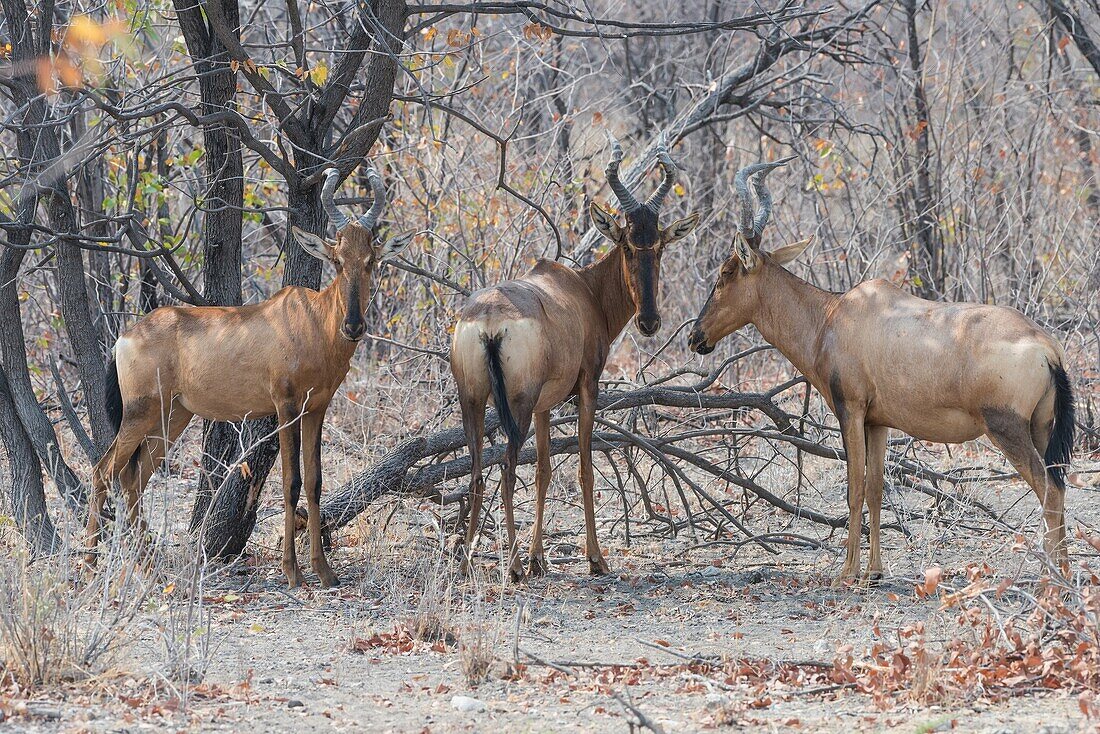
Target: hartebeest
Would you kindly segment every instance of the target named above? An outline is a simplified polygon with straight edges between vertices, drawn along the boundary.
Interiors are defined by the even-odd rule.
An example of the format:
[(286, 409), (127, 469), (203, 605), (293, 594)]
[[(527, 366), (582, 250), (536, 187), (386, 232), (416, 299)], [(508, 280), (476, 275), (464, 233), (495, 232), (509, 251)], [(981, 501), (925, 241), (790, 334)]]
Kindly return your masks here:
[(295, 513), (304, 479), (312, 566), (324, 588), (340, 583), (322, 549), (319, 504), (321, 485), (321, 427), (329, 403), (348, 372), (352, 355), (366, 330), (363, 313), (370, 300), (373, 277), (379, 263), (408, 245), (412, 232), (391, 239), (382, 245), (372, 232), (385, 205), (385, 187), (375, 169), (366, 170), (375, 198), (367, 214), (351, 220), (334, 204), (333, 194), (341, 174), (335, 169), (327, 169), (320, 199), (337, 232), (334, 244), (294, 227), (295, 238), (306, 252), (334, 266), (337, 277), (321, 292), (288, 286), (260, 304), (236, 307), (162, 307), (147, 315), (118, 339), (109, 368), (107, 404), (117, 436), (94, 470), (94, 485), (86, 537), (86, 563), (94, 565), (102, 509), (110, 484), (118, 478), (127, 498), (127, 522), (145, 531), (140, 512), (141, 492), (164, 455), (195, 415), (218, 421), (233, 421), (277, 415), (282, 466), (285, 513), (282, 566), (291, 588), (304, 584), (294, 547)]
[(474, 293), (459, 314), (452, 341), (451, 365), (457, 384), (465, 432), (472, 459), (469, 523), (467, 527), (465, 569), (472, 553), (484, 491), (481, 457), (486, 401), (492, 398), (508, 440), (502, 477), (502, 497), (508, 536), (508, 566), (511, 578), (517, 581), (524, 576), (518, 557), (513, 510), (513, 494), (518, 454), (534, 417), (537, 452), (535, 521), (528, 568), (533, 576), (547, 571), (543, 542), (544, 505), (550, 477), (550, 410), (574, 394), (578, 399), (579, 482), (581, 486), (586, 527), (586, 552), (593, 575), (610, 571), (598, 544), (595, 527), (591, 441), (599, 379), (612, 344), (633, 316), (643, 335), (652, 336), (659, 330), (658, 291), (660, 260), (665, 247), (691, 233), (700, 218), (695, 213), (663, 229), (658, 226), (659, 211), (678, 174), (662, 137), (658, 144), (658, 159), (663, 170), (663, 182), (644, 204), (637, 201), (618, 177), (623, 151), (611, 136), (612, 156), (606, 170), (607, 180), (620, 205), (626, 222), (621, 226), (612, 214), (593, 201), (589, 211), (595, 227), (615, 246), (591, 266), (573, 269), (549, 260), (539, 260), (525, 276)]
[[(761, 233), (770, 215), (771, 199), (765, 184), (766, 174), (787, 160), (741, 168), (734, 181), (742, 212), (731, 255), (722, 266), (713, 291), (700, 312), (689, 340), (692, 350), (705, 355), (724, 337), (750, 323), (803, 374), (828, 403), (840, 425), (847, 461), (849, 515), (847, 553), (838, 584), (859, 574), (862, 513), (865, 499), (869, 510), (870, 542), (869, 579), (881, 578), (880, 515), (888, 428), (895, 428), (921, 440), (955, 444), (988, 435), (1038, 496), (1046, 521), (1045, 550), (1064, 570), (1068, 570), (1064, 523), (1064, 472), (1071, 455), (1074, 430), (1073, 398), (1060, 344), (1022, 313), (1007, 307), (961, 303), (937, 303), (912, 296), (884, 280), (869, 280), (844, 293), (826, 293), (781, 267), (801, 254), (813, 238), (766, 253), (760, 250)], [(754, 217), (748, 187), (750, 177), (761, 206)]]

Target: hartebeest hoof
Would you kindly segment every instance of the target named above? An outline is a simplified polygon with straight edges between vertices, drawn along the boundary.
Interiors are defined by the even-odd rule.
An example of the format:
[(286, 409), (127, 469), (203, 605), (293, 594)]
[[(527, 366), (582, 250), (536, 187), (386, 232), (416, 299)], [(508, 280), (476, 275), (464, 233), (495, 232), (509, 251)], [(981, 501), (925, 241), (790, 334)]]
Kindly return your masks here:
[(864, 575), (863, 579), (869, 584), (876, 584), (884, 579), (885, 575), (882, 569), (878, 569), (876, 570), (870, 570)]
[(341, 583), (337, 575), (329, 568), (325, 568), (321, 569), (314, 569), (320, 579), (321, 587), (325, 589), (336, 587), (340, 587)]
[(299, 567), (296, 566), (289, 569), (284, 567), (284, 573), (287, 579), (288, 588), (293, 590), (294, 589), (305, 586), (305, 579)]
[(529, 560), (528, 569), (528, 574), (532, 577), (541, 577), (546, 575), (549, 569), (547, 560), (543, 553), (538, 555), (532, 555)]
[(839, 576), (832, 581), (830, 585), (830, 589), (838, 589), (846, 587), (857, 580), (857, 573), (844, 569)]
[(607, 575), (611, 573), (610, 567), (606, 560), (602, 556), (598, 556), (595, 558), (589, 558), (590, 570), (590, 575), (600, 576)]

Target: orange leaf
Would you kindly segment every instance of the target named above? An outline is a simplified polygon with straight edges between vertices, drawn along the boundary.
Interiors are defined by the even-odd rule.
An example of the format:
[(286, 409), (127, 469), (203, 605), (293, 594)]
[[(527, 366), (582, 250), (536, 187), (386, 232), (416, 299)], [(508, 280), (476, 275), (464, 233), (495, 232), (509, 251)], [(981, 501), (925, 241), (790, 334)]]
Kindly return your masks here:
[(942, 568), (938, 567), (931, 567), (925, 570), (925, 580), (922, 589), (927, 595), (933, 594), (940, 583), (942, 576)]

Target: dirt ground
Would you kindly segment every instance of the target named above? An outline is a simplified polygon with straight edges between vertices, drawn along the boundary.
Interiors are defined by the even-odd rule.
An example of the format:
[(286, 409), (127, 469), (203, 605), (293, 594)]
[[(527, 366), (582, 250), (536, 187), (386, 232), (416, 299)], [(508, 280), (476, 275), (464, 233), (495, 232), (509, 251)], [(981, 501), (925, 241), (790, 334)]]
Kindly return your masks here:
[[(930, 704), (903, 692), (880, 697), (823, 681), (823, 665), (849, 650), (857, 659), (877, 641), (896, 639), (904, 627), (921, 621), (933, 646), (965, 633), (937, 594), (923, 598), (916, 592), (928, 567), (942, 566), (944, 588), (961, 585), (968, 564), (990, 564), (990, 578), (1036, 578), (1039, 566), (1012, 531), (970, 532), (965, 510), (941, 506), (924, 523), (909, 523), (910, 538), (891, 530), (883, 533), (888, 578), (874, 587), (829, 588), (845, 535), (802, 522), (786, 529), (821, 541), (818, 548), (777, 545), (775, 556), (750, 543), (737, 548), (682, 533), (676, 538), (635, 537), (627, 548), (621, 527), (612, 523), (616, 498), (606, 487), (601, 495), (602, 534), (614, 574), (590, 578), (583, 557), (569, 461), (554, 481), (549, 517), (551, 533), (552, 574), (517, 586), (503, 583), (492, 538), (483, 538), (475, 574), (459, 579), (437, 508), (412, 501), (391, 501), (339, 536), (333, 560), (345, 584), (337, 590), (306, 589), (286, 592), (278, 562), (277, 511), (264, 520), (247, 562), (208, 571), (192, 604), (200, 613), (196, 636), (211, 647), (184, 654), (195, 674), (189, 687), (166, 672), (163, 633), (152, 613), (134, 629), (134, 641), (110, 668), (92, 679), (30, 693), (0, 694), (9, 731), (115, 732), (149, 730), (453, 732), (627, 732), (636, 719), (616, 695), (666, 732), (731, 731), (1075, 732), (1089, 729), (1075, 693), (1055, 691), (997, 700), (978, 691)], [(1035, 501), (1017, 481), (976, 484), (967, 493), (997, 509), (1015, 528), (1035, 528)], [(1095, 501), (1100, 475), (1087, 469), (1074, 476), (1067, 502), (1069, 528), (1100, 523)], [(731, 676), (725, 663), (791, 662), (803, 676), (801, 685)], [(791, 519), (753, 507), (749, 513), (757, 525), (780, 531)], [(913, 510), (933, 502), (923, 495), (895, 490), (890, 500)], [(153, 590), (151, 608), (176, 603), (181, 592), (171, 586)], [(1074, 566), (1095, 561), (1095, 552), (1078, 539), (1072, 547)], [(822, 467), (818, 484), (840, 486), (839, 466)], [(162, 492), (189, 492), (187, 480), (162, 481)], [(520, 518), (530, 519), (529, 493), (521, 492)], [(844, 507), (837, 491), (829, 510)]]

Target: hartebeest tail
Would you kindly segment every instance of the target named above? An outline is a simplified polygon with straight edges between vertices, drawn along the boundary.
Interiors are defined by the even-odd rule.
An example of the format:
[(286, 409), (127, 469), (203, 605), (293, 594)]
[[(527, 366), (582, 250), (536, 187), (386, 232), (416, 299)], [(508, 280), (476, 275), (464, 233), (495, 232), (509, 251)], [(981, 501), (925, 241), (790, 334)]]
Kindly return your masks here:
[[(1064, 365), (1064, 351), (1056, 339), (1016, 309), (982, 304), (938, 303), (920, 299), (881, 279), (864, 282), (844, 293), (824, 292), (783, 268), (805, 250), (810, 240), (766, 252), (759, 245), (772, 207), (764, 176), (784, 161), (745, 167), (734, 178), (742, 213), (730, 256), (722, 266), (710, 297), (701, 310), (690, 338), (691, 349), (705, 355), (724, 336), (750, 323), (802, 372), (828, 403), (840, 425), (847, 463), (849, 520), (846, 558), (838, 582), (859, 574), (862, 513), (866, 502), (870, 534), (869, 578), (881, 577), (880, 520), (888, 429), (898, 429), (918, 439), (942, 443), (961, 443), (986, 434), (1033, 490), (1043, 511), (1045, 551), (1066, 573), (1068, 569), (1064, 514), (1064, 477), (1071, 453), (1074, 429), (1073, 395)], [(752, 212), (749, 189), (750, 180), (760, 203), (755, 217)]]
[(491, 396), (508, 439), (502, 474), (501, 495), (508, 535), (508, 570), (513, 581), (524, 577), (517, 550), (512, 501), (519, 450), (533, 421), (536, 441), (536, 505), (529, 571), (538, 576), (547, 570), (542, 534), (545, 500), (550, 478), (550, 410), (568, 397), (577, 395), (579, 477), (586, 528), (586, 550), (591, 572), (599, 575), (610, 570), (596, 539), (591, 445), (598, 381), (613, 342), (632, 318), (643, 335), (652, 336), (660, 327), (658, 296), (660, 259), (666, 246), (692, 232), (699, 219), (695, 214), (661, 229), (658, 222), (661, 205), (675, 183), (677, 169), (662, 138), (657, 147), (657, 157), (664, 174), (661, 184), (645, 202), (639, 201), (619, 179), (622, 146), (611, 138), (612, 155), (606, 170), (608, 183), (619, 202), (625, 223), (593, 201), (590, 212), (594, 225), (614, 246), (596, 263), (576, 270), (540, 259), (524, 277), (475, 292), (461, 311), (454, 331), (450, 356), (472, 462), (469, 515), (466, 537), (467, 563), (475, 539), (484, 492), (481, 457), (486, 403)]
[(1051, 478), (1059, 489), (1064, 489), (1066, 468), (1071, 460), (1075, 429), (1075, 414), (1074, 401), (1070, 379), (1061, 363), (1049, 365), (1055, 390), (1054, 411), (1054, 423), (1049, 439), (1049, 443), (1044, 454), (1044, 460)]
[(509, 441), (519, 443), (525, 439), (509, 405), (507, 390), (500, 352), (503, 334), (492, 335), (482, 334), (481, 338), (484, 345), (487, 360), (489, 381), (494, 403), (497, 409), (501, 427)]
[(116, 361), (112, 356), (107, 369), (105, 399), (105, 405), (108, 419), (112, 427), (113, 435), (117, 436), (122, 424), (123, 416), (123, 400), (120, 388), (118, 369)]
[(324, 553), (319, 508), (321, 488), (321, 428), (329, 403), (347, 374), (353, 353), (366, 328), (362, 314), (369, 300), (378, 263), (400, 250), (411, 238), (411, 233), (380, 243), (373, 232), (385, 203), (385, 189), (380, 175), (371, 168), (366, 173), (375, 195), (369, 212), (352, 220), (332, 200), (341, 173), (336, 169), (326, 170), (320, 201), (337, 230), (334, 243), (293, 227), (294, 239), (310, 254), (331, 264), (337, 272), (332, 284), (320, 292), (298, 287), (285, 287), (264, 303), (237, 307), (163, 307), (148, 314), (118, 339), (107, 375), (106, 408), (117, 435), (95, 468), (86, 535), (86, 563), (95, 564), (101, 517), (109, 486), (117, 479), (126, 494), (127, 521), (145, 530), (140, 511), (141, 492), (166, 452), (195, 415), (215, 421), (236, 421), (273, 415), (278, 418), (285, 509), (282, 566), (291, 588), (304, 582), (295, 552), (296, 508), (303, 490), (306, 498), (312, 567), (325, 587), (339, 583)]

